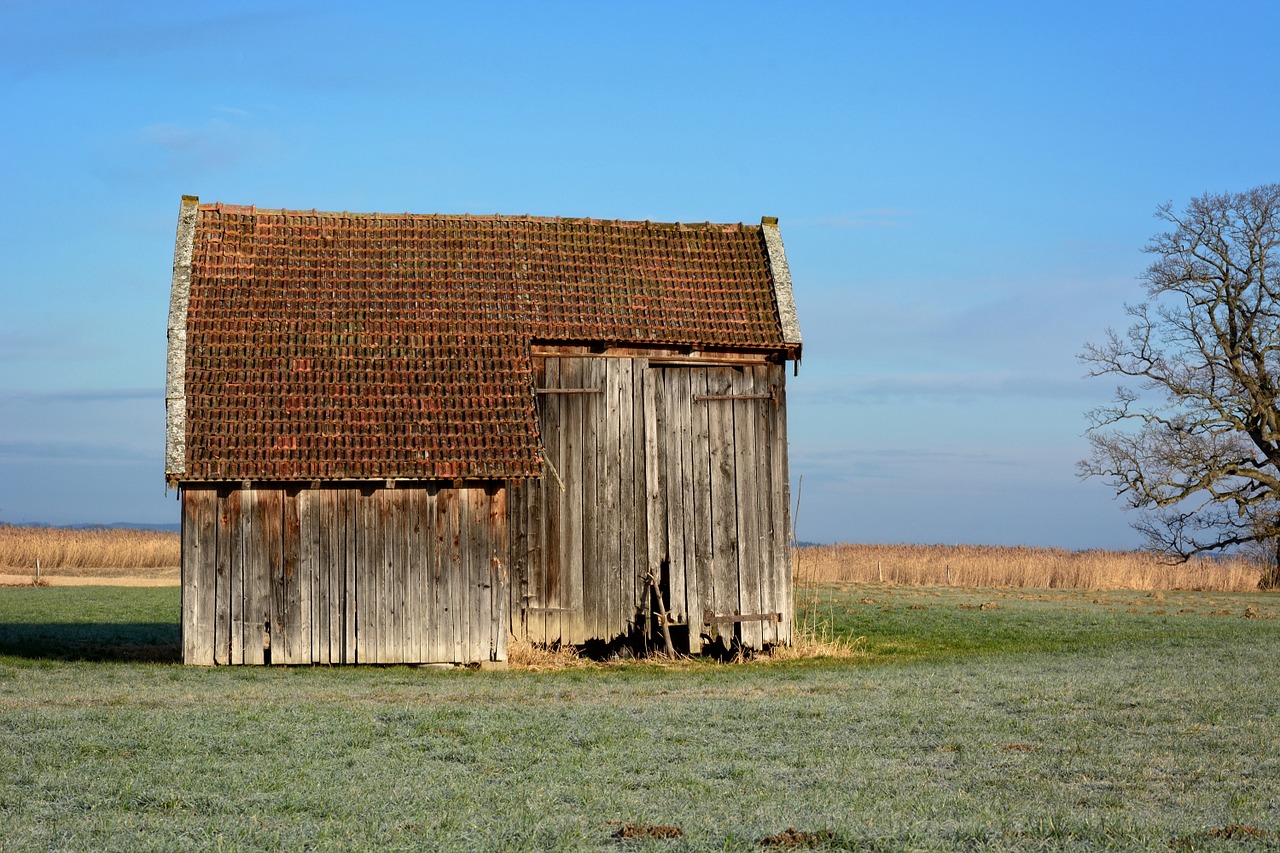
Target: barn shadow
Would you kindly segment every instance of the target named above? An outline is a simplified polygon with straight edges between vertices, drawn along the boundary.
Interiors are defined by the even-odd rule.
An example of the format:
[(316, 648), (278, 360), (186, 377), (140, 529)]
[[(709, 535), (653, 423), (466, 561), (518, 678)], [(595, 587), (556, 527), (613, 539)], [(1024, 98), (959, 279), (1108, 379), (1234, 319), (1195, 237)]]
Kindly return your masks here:
[(109, 623), (0, 623), (0, 656), (10, 656), (36, 661), (65, 661), (179, 663), (181, 658), (180, 627), (177, 623), (113, 622)]

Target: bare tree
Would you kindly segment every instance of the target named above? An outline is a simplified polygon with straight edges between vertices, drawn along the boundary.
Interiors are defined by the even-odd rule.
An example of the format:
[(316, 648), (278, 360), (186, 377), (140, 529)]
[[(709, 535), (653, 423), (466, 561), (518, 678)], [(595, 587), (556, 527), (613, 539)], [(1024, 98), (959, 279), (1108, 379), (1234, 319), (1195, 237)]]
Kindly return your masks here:
[(1183, 212), (1165, 203), (1155, 215), (1171, 228), (1155, 236), (1145, 250), (1157, 258), (1144, 273), (1148, 301), (1126, 307), (1134, 322), (1123, 335), (1109, 329), (1102, 343), (1087, 345), (1080, 357), (1093, 376), (1117, 375), (1133, 381), (1118, 387), (1113, 402), (1089, 412), (1091, 454), (1078, 465), (1082, 475), (1102, 477), (1141, 515), (1134, 526), (1145, 534), (1151, 547), (1183, 559), (1205, 552), (1262, 547), (1269, 558), (1260, 586), (1280, 588), (1280, 271), (1280, 184), (1268, 184), (1241, 193), (1204, 195), (1191, 201)]

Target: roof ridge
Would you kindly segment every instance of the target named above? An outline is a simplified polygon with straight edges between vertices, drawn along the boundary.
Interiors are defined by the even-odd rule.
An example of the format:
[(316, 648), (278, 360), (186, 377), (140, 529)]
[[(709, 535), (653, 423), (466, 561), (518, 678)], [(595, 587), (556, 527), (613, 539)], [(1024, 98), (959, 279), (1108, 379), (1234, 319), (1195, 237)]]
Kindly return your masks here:
[(220, 202), (206, 203), (202, 202), (199, 209), (236, 215), (265, 216), (306, 216), (339, 219), (400, 219), (454, 221), (530, 222), (560, 225), (578, 225), (629, 228), (646, 228), (654, 230), (715, 231), (730, 233), (759, 227), (737, 222), (714, 223), (709, 221), (688, 223), (679, 221), (667, 222), (649, 220), (603, 219), (590, 217), (540, 216), (529, 214), (416, 213), (406, 212), (395, 213), (379, 212), (321, 211), (316, 209), (262, 208), (252, 205), (239, 205)]

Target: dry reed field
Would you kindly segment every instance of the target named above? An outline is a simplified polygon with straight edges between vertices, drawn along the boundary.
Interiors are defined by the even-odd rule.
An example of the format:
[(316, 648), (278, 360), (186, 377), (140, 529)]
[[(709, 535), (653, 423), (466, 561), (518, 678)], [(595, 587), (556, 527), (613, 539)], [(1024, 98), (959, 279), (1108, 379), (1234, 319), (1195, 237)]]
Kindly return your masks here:
[[(838, 583), (874, 583), (968, 587), (1009, 587), (1139, 590), (1176, 589), (1235, 592), (1255, 591), (1262, 571), (1258, 563), (1242, 558), (1199, 558), (1178, 565), (1145, 551), (1068, 550), (1017, 546), (845, 544), (803, 546), (796, 550), (796, 582), (802, 586)], [(69, 572), (94, 569), (147, 569), (180, 565), (180, 536), (172, 532), (119, 529), (70, 529), (0, 524), (0, 568), (35, 569)]]
[(179, 566), (180, 561), (180, 536), (172, 532), (119, 529), (70, 529), (0, 524), (0, 568), (37, 569), (37, 562), (42, 570), (77, 569), (129, 569)]
[(1069, 550), (1018, 546), (833, 544), (802, 546), (796, 550), (796, 582), (800, 585), (840, 583), (875, 583), (969, 587), (1012, 587), (1135, 590), (1176, 589), (1235, 592), (1257, 591), (1262, 567), (1245, 558), (1200, 558), (1176, 564), (1146, 551)]

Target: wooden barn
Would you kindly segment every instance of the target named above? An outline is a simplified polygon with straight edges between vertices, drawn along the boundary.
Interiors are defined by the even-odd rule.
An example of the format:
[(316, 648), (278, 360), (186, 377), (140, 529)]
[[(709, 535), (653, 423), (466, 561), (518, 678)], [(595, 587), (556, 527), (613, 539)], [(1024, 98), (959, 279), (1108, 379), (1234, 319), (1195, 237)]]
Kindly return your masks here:
[(785, 367), (802, 352), (790, 280), (776, 219), (756, 225), (684, 224), (530, 217), (331, 213), (207, 204), (184, 196), (179, 212), (168, 336), (166, 475), (182, 507), (182, 647), (189, 664), (481, 663), (506, 660), (508, 641), (602, 646), (642, 640), (688, 652), (790, 643), (792, 623)]

